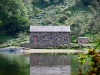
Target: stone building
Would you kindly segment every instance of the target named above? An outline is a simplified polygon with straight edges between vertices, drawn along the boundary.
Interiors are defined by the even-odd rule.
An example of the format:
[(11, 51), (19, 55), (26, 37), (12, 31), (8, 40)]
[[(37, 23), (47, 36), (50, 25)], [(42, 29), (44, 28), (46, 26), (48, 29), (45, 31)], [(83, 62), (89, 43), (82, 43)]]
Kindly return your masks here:
[(44, 47), (48, 47), (57, 46), (63, 44), (70, 44), (70, 26), (30, 26), (30, 44), (34, 47), (35, 46)]
[(87, 37), (78, 37), (77, 39), (77, 43), (80, 44), (88, 44), (89, 42), (89, 38)]

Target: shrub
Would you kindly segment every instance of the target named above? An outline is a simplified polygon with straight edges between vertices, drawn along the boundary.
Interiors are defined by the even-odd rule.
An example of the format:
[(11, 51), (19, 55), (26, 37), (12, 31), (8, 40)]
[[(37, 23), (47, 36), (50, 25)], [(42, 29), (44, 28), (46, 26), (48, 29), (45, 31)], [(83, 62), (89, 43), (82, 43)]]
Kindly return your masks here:
[(64, 13), (69, 17), (71, 16), (71, 11), (67, 11), (67, 12)]
[(88, 59), (88, 64), (90, 67), (90, 68), (89, 70), (88, 68), (86, 73), (84, 72), (83, 71), (83, 70), (79, 68), (78, 71), (78, 75), (100, 75), (100, 52), (98, 52), (97, 53), (96, 48), (100, 47), (100, 40), (99, 42), (95, 48), (93, 49), (89, 48), (88, 53), (84, 54), (80, 54), (79, 57), (79, 63), (81, 63), (81, 65), (84, 65)]

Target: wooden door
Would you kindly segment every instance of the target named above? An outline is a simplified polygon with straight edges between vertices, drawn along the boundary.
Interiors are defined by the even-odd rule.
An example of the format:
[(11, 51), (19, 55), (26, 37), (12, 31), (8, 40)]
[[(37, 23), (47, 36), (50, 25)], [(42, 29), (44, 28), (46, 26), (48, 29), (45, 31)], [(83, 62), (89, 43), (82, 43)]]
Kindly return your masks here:
[(36, 44), (38, 43), (38, 37), (37, 36), (33, 36), (33, 43)]

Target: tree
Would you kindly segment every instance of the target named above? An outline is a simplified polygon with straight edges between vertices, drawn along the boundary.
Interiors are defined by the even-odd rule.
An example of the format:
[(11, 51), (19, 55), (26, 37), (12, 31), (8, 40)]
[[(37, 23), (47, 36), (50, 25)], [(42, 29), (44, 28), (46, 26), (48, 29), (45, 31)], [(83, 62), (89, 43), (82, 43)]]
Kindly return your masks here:
[(97, 0), (81, 0), (84, 6), (86, 6), (90, 5), (94, 7), (96, 9), (100, 8), (99, 7), (99, 1)]
[(24, 31), (25, 29), (24, 30), (22, 29), (28, 26), (26, 25), (28, 21), (26, 20), (28, 20), (27, 13), (27, 12), (23, 3), (22, 4), (22, 0), (0, 0), (0, 19), (2, 22), (2, 29), (6, 34), (11, 35), (15, 35), (19, 33), (20, 31)]
[(76, 37), (84, 36), (87, 31), (86, 30), (87, 27), (84, 17), (82, 18), (77, 18), (71, 26), (71, 30), (72, 30), (71, 34), (72, 36), (72, 40), (78, 38)]
[(32, 0), (32, 4), (37, 7), (42, 8), (44, 8), (54, 4), (63, 3), (65, 1), (63, 0)]

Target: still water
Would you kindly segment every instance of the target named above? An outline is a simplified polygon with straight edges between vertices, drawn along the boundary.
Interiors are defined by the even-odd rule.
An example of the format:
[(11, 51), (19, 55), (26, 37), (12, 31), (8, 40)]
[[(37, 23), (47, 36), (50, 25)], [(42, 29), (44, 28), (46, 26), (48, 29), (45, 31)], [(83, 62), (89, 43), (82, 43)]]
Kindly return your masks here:
[(63, 66), (59, 65), (54, 65), (56, 66), (34, 66), (30, 68), (30, 75), (71, 75), (70, 70), (70, 65), (61, 65)]
[(4, 48), (0, 49), (0, 75), (30, 75), (30, 57), (25, 55), (21, 55), (21, 50), (20, 50), (17, 48)]

